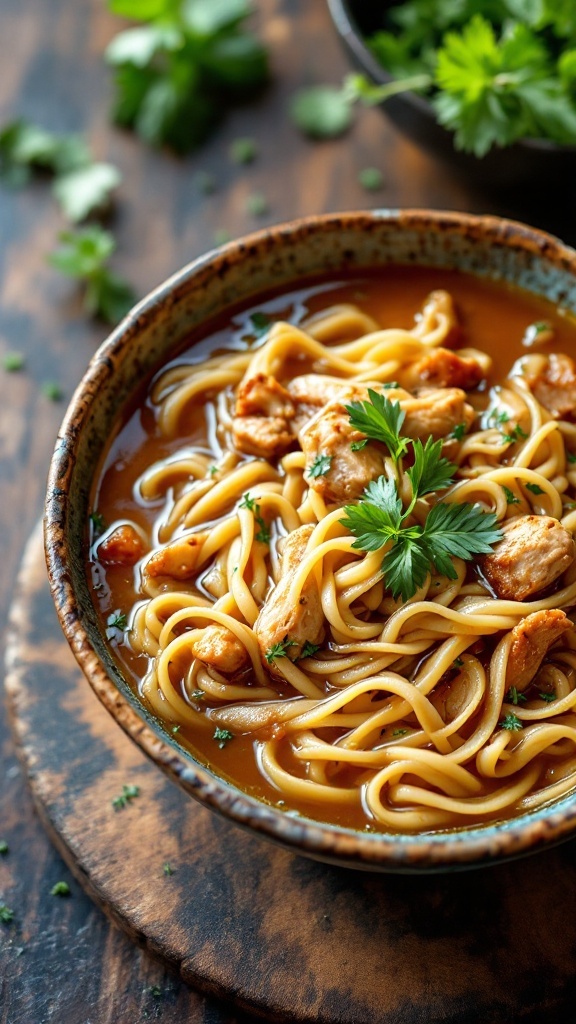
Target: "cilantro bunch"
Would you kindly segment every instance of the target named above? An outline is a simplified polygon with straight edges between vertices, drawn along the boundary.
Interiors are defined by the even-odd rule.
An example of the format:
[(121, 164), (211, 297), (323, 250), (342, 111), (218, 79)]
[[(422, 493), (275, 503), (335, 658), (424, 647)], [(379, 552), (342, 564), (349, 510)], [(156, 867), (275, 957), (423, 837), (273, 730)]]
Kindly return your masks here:
[(370, 104), (382, 102), (390, 96), (411, 88), (423, 92), (430, 100), (440, 124), (455, 133), (455, 146), (481, 157), (494, 146), (504, 147), (523, 137), (545, 138), (560, 144), (576, 144), (576, 6), (567, 0), (410, 0), (387, 11), (386, 30), (376, 33), (369, 41), (374, 54), (396, 80), (389, 85), (375, 88), (360, 76), (350, 76), (346, 94)]
[(108, 0), (112, 12), (141, 23), (116, 35), (106, 50), (106, 59), (115, 69), (116, 96), (112, 114), (117, 124), (132, 128), (147, 142), (153, 145), (167, 145), (180, 154), (190, 151), (207, 137), (219, 121), (226, 106), (249, 94), (264, 83), (269, 75), (265, 48), (254, 35), (245, 30), (243, 24), (253, 10), (249, 0)]
[(352, 426), (372, 439), (385, 444), (399, 473), (401, 458), (411, 452), (413, 463), (405, 472), (411, 483), (412, 499), (404, 510), (396, 479), (383, 476), (371, 482), (358, 504), (345, 506), (341, 523), (357, 538), (352, 547), (367, 551), (376, 551), (388, 545), (382, 564), (384, 579), (394, 598), (410, 599), (424, 583), (429, 572), (433, 569), (450, 579), (458, 578), (451, 558), (470, 560), (476, 555), (490, 552), (494, 543), (501, 539), (502, 533), (496, 525), (496, 516), (468, 503), (438, 503), (432, 506), (423, 526), (410, 520), (417, 501), (424, 496), (444, 489), (450, 485), (456, 467), (441, 455), (442, 441), (429, 439), (424, 443), (401, 436), (400, 431), (405, 415), (399, 404), (369, 389), (369, 400), (346, 405)]

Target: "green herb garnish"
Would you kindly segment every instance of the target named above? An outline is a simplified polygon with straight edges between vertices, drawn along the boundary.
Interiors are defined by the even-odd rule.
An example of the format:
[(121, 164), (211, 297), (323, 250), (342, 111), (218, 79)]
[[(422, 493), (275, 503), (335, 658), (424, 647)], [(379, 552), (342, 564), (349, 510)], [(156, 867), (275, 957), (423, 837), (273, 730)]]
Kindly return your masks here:
[(105, 518), (100, 512), (94, 511), (89, 515), (89, 519), (92, 525), (95, 535), (98, 536), (104, 531), (105, 527)]
[(266, 334), (270, 328), (272, 321), (269, 315), (261, 311), (256, 311), (250, 314), (249, 317), (252, 332), (257, 338)]
[(384, 181), (382, 172), (378, 168), (372, 167), (368, 167), (361, 170), (358, 175), (358, 180), (361, 187), (367, 191), (378, 191), (382, 188)]
[(405, 418), (405, 414), (401, 407), (399, 402), (394, 402), (372, 389), (368, 389), (369, 401), (355, 401), (345, 406), (350, 418), (351, 426), (371, 439), (382, 442), (387, 446), (391, 456), (396, 461), (406, 452), (409, 442), (408, 438), (400, 437), (399, 432)]
[(111, 324), (117, 323), (129, 310), (136, 301), (135, 294), (131, 286), (107, 267), (109, 260), (117, 245), (111, 233), (95, 225), (91, 225), (74, 232), (66, 231), (60, 234), (60, 244), (48, 257), (49, 262), (60, 272), (77, 280), (84, 284), (84, 309), (90, 315), (99, 317)]
[(538, 696), (542, 700), (547, 703), (551, 703), (557, 699), (556, 693), (551, 693), (539, 692)]
[(332, 460), (332, 456), (319, 454), (314, 460), (307, 472), (307, 475), (311, 478), (317, 478), (326, 475), (330, 469)]
[(294, 124), (304, 135), (316, 139), (327, 139), (339, 137), (350, 127), (352, 120), (351, 98), (340, 88), (324, 85), (299, 90), (292, 98), (289, 113)]
[(527, 482), (523, 485), (527, 488), (526, 489), (535, 495), (540, 495), (546, 493), (543, 489), (536, 484)]
[(14, 911), (9, 908), (6, 904), (2, 903), (0, 906), (0, 921), (5, 924), (8, 924), (13, 921), (14, 917)]
[(67, 882), (63, 881), (59, 881), (51, 888), (50, 893), (51, 895), (64, 897), (65, 896), (69, 896), (71, 891), (69, 886)]
[(404, 728), (398, 728), (400, 729), (393, 730), (392, 735), (393, 738), (400, 737), (405, 735), (408, 733), (408, 729)]
[(515, 495), (513, 491), (506, 486), (503, 485), (502, 487), (508, 504), (520, 504), (520, 499)]
[(253, 10), (248, 0), (108, 0), (112, 13), (141, 22), (137, 26), (121, 32), (113, 39), (106, 51), (107, 62), (114, 67), (116, 95), (112, 115), (117, 124), (134, 129), (147, 143), (155, 146), (168, 145), (180, 154), (187, 153), (200, 144), (217, 126), (226, 107), (248, 97), (268, 79), (268, 65), (266, 51), (256, 37), (245, 30), (244, 23)]
[(112, 805), (116, 811), (117, 810), (126, 807), (129, 802), (140, 795), (140, 788), (136, 785), (123, 785), (122, 794), (112, 800)]
[(256, 159), (258, 152), (258, 148), (256, 142), (251, 138), (246, 137), (235, 139), (231, 144), (229, 150), (230, 159), (234, 164), (245, 165), (252, 163)]
[(321, 648), (321, 644), (314, 644), (307, 640), (306, 640), (303, 646), (300, 654), (297, 660), (302, 660), (306, 658), (311, 657), (318, 652)]
[(163, 874), (168, 877), (173, 875), (175, 870), (171, 867), (170, 863), (166, 862), (163, 866)]
[(454, 667), (459, 668), (463, 667), (464, 666), (464, 662), (461, 657), (457, 657), (453, 662)]
[(513, 713), (509, 713), (499, 723), (499, 728), (510, 731), (519, 731), (523, 729), (523, 725), (520, 719)]
[(106, 636), (108, 640), (117, 639), (118, 633), (126, 630), (127, 626), (127, 615), (118, 609), (109, 615), (106, 621), (107, 625), (106, 632)]
[(466, 433), (467, 427), (467, 423), (461, 423), (456, 425), (448, 436), (457, 440), (460, 441)]
[(234, 738), (234, 734), (228, 730), (216, 727), (213, 738), (218, 741), (218, 745), (220, 749), (224, 748), (227, 742), (228, 742)]
[(59, 383), (55, 381), (47, 380), (42, 383), (41, 390), (44, 397), (53, 402), (58, 402), (62, 400), (63, 396), (63, 390)]
[(517, 424), (510, 432), (501, 432), (503, 440), (509, 443), (517, 442), (527, 438), (528, 434)]
[(523, 693), (519, 692), (515, 686), (511, 686), (507, 692), (505, 698), (506, 701), (515, 705), (519, 705), (521, 703), (525, 703), (527, 699)]
[(8, 854), (9, 852), (9, 847), (6, 841), (0, 841), (0, 855), (4, 856)]
[(266, 523), (261, 514), (260, 506), (255, 499), (251, 498), (250, 494), (246, 492), (239, 506), (241, 508), (245, 508), (253, 512), (255, 520), (259, 527), (259, 531), (255, 533), (255, 540), (263, 543), (268, 544), (270, 540), (270, 531)]
[(7, 372), (17, 372), (25, 368), (26, 362), (24, 355), (21, 352), (11, 351), (5, 353), (2, 359), (2, 368)]
[(287, 652), (290, 647), (298, 646), (297, 645), (296, 641), (292, 640), (285, 636), (284, 640), (273, 645), (265, 652), (265, 659), (270, 664), (276, 660), (283, 657), (287, 657)]
[(260, 192), (255, 192), (247, 196), (245, 203), (246, 212), (251, 216), (258, 217), (266, 215), (270, 209), (268, 200), (264, 194)]

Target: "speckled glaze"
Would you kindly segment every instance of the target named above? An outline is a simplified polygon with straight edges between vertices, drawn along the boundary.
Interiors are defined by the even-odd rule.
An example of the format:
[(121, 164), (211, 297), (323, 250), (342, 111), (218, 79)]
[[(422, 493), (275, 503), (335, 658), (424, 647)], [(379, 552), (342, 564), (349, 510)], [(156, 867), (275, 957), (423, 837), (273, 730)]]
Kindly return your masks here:
[(198, 763), (140, 703), (115, 663), (99, 626), (88, 589), (84, 558), (89, 493), (98, 460), (123, 406), (142, 376), (169, 358), (189, 331), (236, 303), (249, 301), (270, 288), (291, 290), (301, 279), (399, 263), (463, 269), (477, 275), (511, 282), (576, 312), (576, 252), (549, 235), (503, 219), (418, 210), (358, 212), (315, 217), (271, 228), (229, 244), (191, 263), (141, 302), (100, 347), (73, 396), (58, 437), (49, 474), (45, 516), (45, 548), (51, 588), (58, 615), (69, 645), (94, 691), (119, 724), (151, 759), (189, 794), (236, 823), (297, 852), (343, 866), (373, 870), (424, 872), (459, 869), (520, 856), (570, 837), (576, 829), (576, 795), (509, 822), (425, 836), (385, 836), (354, 831), (290, 816), (249, 796)]

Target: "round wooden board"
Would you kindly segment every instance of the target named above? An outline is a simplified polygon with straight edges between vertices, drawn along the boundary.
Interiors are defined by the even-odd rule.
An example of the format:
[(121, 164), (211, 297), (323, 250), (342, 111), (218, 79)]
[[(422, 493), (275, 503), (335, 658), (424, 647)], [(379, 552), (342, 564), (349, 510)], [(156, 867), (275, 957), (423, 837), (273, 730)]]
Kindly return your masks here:
[[(570, 1019), (576, 990), (573, 955), (576, 944), (576, 868), (573, 842), (521, 862), (475, 872), (431, 877), (376, 875), (334, 868), (296, 856), (245, 833), (189, 799), (150, 764), (102, 708), (82, 676), (60, 632), (46, 580), (39, 528), (28, 543), (13, 604), (7, 655), (7, 687), (15, 737), (41, 817), (76, 877), (107, 914), (133, 938), (174, 968), (185, 981), (268, 1020), (328, 1024), (503, 1024), (512, 1020), (545, 1024)], [(138, 785), (141, 795), (116, 812), (111, 803), (125, 784)], [(163, 873), (167, 862), (175, 873)]]

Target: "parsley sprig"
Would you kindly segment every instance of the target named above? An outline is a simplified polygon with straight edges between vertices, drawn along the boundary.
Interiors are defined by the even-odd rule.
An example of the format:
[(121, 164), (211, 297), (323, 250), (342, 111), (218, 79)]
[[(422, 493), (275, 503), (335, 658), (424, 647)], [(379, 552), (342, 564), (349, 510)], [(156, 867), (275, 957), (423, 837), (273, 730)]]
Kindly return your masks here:
[(374, 54), (395, 80), (378, 88), (356, 74), (347, 85), (347, 94), (368, 104), (384, 102), (391, 96), (407, 90), (421, 91), (429, 98), (439, 123), (454, 132), (455, 147), (483, 156), (494, 146), (504, 147), (523, 137), (547, 138), (562, 144), (576, 142), (576, 103), (575, 99), (576, 63), (574, 58), (575, 20), (569, 5), (550, 0), (521, 3), (516, 0), (478, 0), (474, 3), (449, 0), (408, 0), (387, 9), (385, 31), (375, 34), (370, 41)]
[(259, 528), (255, 535), (255, 540), (267, 544), (270, 542), (270, 530), (261, 513), (260, 506), (255, 499), (250, 496), (249, 492), (247, 492), (240, 503), (239, 508), (245, 508), (253, 512), (255, 520)]
[(116, 247), (115, 239), (111, 233), (96, 225), (92, 224), (78, 230), (62, 232), (59, 237), (60, 244), (48, 257), (49, 263), (62, 273), (83, 283), (84, 287), (84, 308), (89, 315), (98, 317), (111, 324), (117, 324), (134, 304), (136, 297), (132, 287), (122, 278), (109, 268), (109, 260)]
[(489, 553), (493, 544), (503, 536), (496, 524), (496, 516), (469, 504), (437, 504), (432, 507), (423, 526), (409, 521), (417, 501), (427, 494), (449, 487), (456, 467), (441, 455), (442, 442), (430, 438), (424, 443), (399, 436), (404, 416), (399, 404), (369, 390), (369, 402), (353, 403), (347, 407), (352, 425), (386, 444), (396, 464), (411, 446), (414, 463), (406, 472), (412, 486), (412, 500), (404, 510), (396, 480), (382, 476), (368, 485), (361, 500), (355, 505), (346, 505), (341, 523), (357, 538), (352, 546), (369, 552), (388, 546), (382, 565), (384, 579), (394, 598), (410, 599), (423, 584), (432, 568), (450, 579), (457, 579), (457, 573), (451, 560), (455, 557), (470, 561), (475, 555)]
[(220, 121), (225, 107), (249, 95), (269, 78), (267, 55), (262, 43), (244, 28), (244, 23), (252, 11), (250, 0), (108, 0), (112, 13), (140, 22), (137, 26), (121, 31), (108, 46), (105, 57), (115, 70), (116, 93), (112, 117), (120, 125), (134, 129), (141, 138), (154, 146), (167, 145), (181, 154), (191, 151), (209, 135)]

